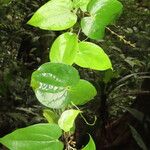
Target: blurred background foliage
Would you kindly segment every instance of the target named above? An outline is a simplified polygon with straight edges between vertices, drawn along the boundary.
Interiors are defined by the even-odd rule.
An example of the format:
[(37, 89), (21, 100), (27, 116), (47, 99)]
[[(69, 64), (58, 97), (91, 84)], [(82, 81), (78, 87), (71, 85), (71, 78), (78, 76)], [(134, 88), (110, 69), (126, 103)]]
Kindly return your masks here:
[[(43, 121), (42, 112), (42, 106), (38, 103), (30, 86), (30, 77), (32, 72), (41, 64), (48, 61), (49, 48), (53, 41), (61, 32), (45, 31), (27, 25), (26, 23), (33, 14), (40, 6), (46, 2), (46, 0), (0, 0), (0, 84), (0, 130), (0, 136), (3, 136), (16, 128)], [(99, 101), (103, 98), (102, 95), (106, 95), (106, 101), (108, 113), (107, 116), (111, 121), (119, 118), (123, 115), (125, 111), (124, 107), (128, 107), (132, 105), (137, 95), (141, 93), (149, 93), (148, 89), (143, 91), (141, 87), (143, 80), (150, 77), (149, 68), (150, 70), (150, 0), (121, 0), (124, 6), (124, 10), (122, 15), (117, 22), (116, 25), (109, 26), (106, 30), (106, 36), (103, 40), (94, 42), (101, 46), (110, 57), (111, 58), (114, 70), (113, 71), (109, 70), (102, 72), (93, 71), (79, 68), (80, 73), (82, 77), (92, 82), (97, 87), (99, 95), (90, 103), (82, 108), (91, 118), (89, 116), (89, 122), (94, 114), (99, 115), (99, 107), (103, 104)], [(86, 38), (81, 32), (81, 39)]]
[[(109, 94), (108, 101), (110, 107), (110, 111), (111, 111), (110, 115), (115, 116), (119, 116), (122, 111), (121, 106), (130, 106), (134, 100), (137, 95), (141, 93), (147, 92), (149, 91), (141, 91), (141, 84), (144, 78), (150, 78), (150, 71), (149, 73), (150, 65), (150, 19), (148, 19), (150, 15), (150, 0), (121, 0), (124, 6), (124, 10), (122, 15), (115, 26), (110, 27), (111, 30), (117, 32), (118, 36), (114, 34), (109, 35), (110, 31), (108, 31), (108, 35), (105, 40), (102, 44), (110, 56), (113, 64), (114, 70), (113, 76), (118, 79), (108, 85), (113, 89)], [(109, 74), (106, 76), (110, 76)], [(123, 40), (126, 39), (127, 41)]]
[(6, 1), (2, 0), (0, 2), (0, 62), (0, 84), (1, 82), (0, 91), (0, 126), (1, 130), (0, 133), (1, 136), (9, 132), (13, 129), (30, 124), (41, 121), (42, 118), (38, 115), (41, 109), (41, 108), (37, 106), (37, 102), (33, 92), (30, 87), (30, 78), (32, 71), (38, 67), (41, 63), (46, 61), (47, 57), (48, 49), (50, 44), (53, 40), (56, 35), (52, 32), (42, 31), (38, 29), (31, 28), (30, 26), (26, 25), (26, 23), (31, 16), (41, 5), (45, 3), (45, 1), (37, 0), (29, 1), (31, 0), (10, 0)]

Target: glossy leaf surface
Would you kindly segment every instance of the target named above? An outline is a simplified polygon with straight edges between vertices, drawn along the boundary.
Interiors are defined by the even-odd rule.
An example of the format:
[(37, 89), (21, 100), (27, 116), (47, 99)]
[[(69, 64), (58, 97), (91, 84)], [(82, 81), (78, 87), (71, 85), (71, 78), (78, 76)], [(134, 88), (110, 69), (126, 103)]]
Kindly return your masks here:
[(51, 62), (58, 62), (67, 64), (72, 65), (74, 61), (74, 59), (76, 55), (78, 44), (78, 40), (77, 35), (72, 33), (67, 32), (63, 34), (58, 37), (54, 42), (51, 48), (50, 53), (50, 58)]
[(37, 124), (25, 128), (19, 129), (7, 135), (0, 139), (0, 143), (1, 143), (7, 147), (12, 150), (52, 150), (56, 149), (59, 150), (63, 150), (63, 146), (62, 142), (61, 142), (57, 139), (61, 136), (62, 132), (58, 125), (54, 124)]
[(74, 6), (74, 7), (79, 8), (80, 6), (80, 8), (83, 12), (87, 11), (87, 6), (90, 1), (91, 0), (73, 0)]
[(60, 117), (59, 121), (58, 119), (58, 124), (60, 128), (64, 130), (66, 132), (70, 131), (71, 129), (72, 127), (73, 129), (74, 123), (76, 118), (80, 112), (79, 110), (69, 109), (71, 110), (68, 110), (64, 111)]
[(49, 30), (63, 30), (67, 29), (71, 27), (75, 24), (77, 20), (77, 15), (72, 12), (73, 8), (73, 4), (71, 0), (53, 0), (49, 1), (35, 12), (35, 13), (32, 17), (28, 22), (28, 24), (32, 25), (36, 27), (38, 27), (42, 29)]
[(37, 70), (32, 74), (31, 85), (35, 92), (37, 99), (44, 105), (51, 108), (62, 108), (66, 106), (70, 101), (68, 97), (68, 93), (70, 88), (78, 83), (80, 78), (77, 70), (71, 66), (63, 64), (57, 63), (45, 63)]
[(89, 4), (87, 9), (91, 16), (83, 18), (81, 22), (81, 26), (84, 33), (86, 35), (90, 38), (95, 39), (102, 39), (104, 37), (105, 31), (105, 27), (108, 25), (113, 23), (120, 15), (122, 11), (122, 7), (123, 7), (121, 3), (117, 0), (91, 0)]
[(88, 143), (82, 150), (96, 150), (96, 147), (94, 141), (91, 136), (90, 134), (89, 137), (90, 135), (90, 139)]
[(98, 70), (105, 70), (111, 68), (112, 68), (112, 66), (109, 58), (105, 52), (104, 52), (102, 48), (101, 49), (98, 45), (88, 42), (80, 42), (79, 45), (79, 49), (77, 53), (77, 55), (75, 61), (76, 64), (82, 67), (87, 68)]
[(73, 87), (70, 89), (69, 98), (75, 105), (82, 105), (86, 103), (91, 100), (96, 96), (97, 92), (94, 86), (89, 82), (85, 80), (80, 80), (77, 85)]

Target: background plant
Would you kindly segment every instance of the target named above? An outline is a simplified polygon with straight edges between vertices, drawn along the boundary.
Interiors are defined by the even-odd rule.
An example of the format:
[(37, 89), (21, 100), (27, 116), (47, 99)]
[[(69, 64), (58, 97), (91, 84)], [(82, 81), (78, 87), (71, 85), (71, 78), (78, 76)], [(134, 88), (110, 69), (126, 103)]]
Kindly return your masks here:
[[(51, 63), (45, 63), (36, 71), (32, 75), (31, 85), (35, 92), (36, 96), (41, 103), (46, 106), (55, 109), (63, 109), (68, 107), (72, 103), (75, 105), (82, 105), (93, 98), (96, 94), (96, 90), (90, 82), (80, 79), (79, 75), (77, 70), (69, 65), (75, 63), (82, 67), (100, 70), (112, 69), (111, 63), (108, 57), (100, 47), (92, 43), (88, 42), (78, 42), (78, 36), (72, 33), (66, 32), (57, 38), (52, 46), (50, 54)], [(118, 1), (104, 1), (104, 6), (100, 7), (102, 2), (98, 1), (92, 1), (88, 3), (84, 3), (81, 1), (75, 1), (53, 0), (48, 2), (39, 9), (33, 16), (28, 23), (29, 24), (40, 27), (40, 28), (50, 30), (64, 30), (69, 28), (73, 26), (77, 21), (77, 17), (75, 13), (79, 7), (84, 6), (92, 17), (86, 17), (81, 20), (81, 26), (84, 33), (90, 37), (94, 39), (99, 39), (103, 37), (105, 28), (108, 24), (112, 23), (121, 12), (122, 6)], [(71, 112), (67, 113), (63, 112), (58, 122), (59, 127), (65, 131), (64, 135), (71, 130), (74, 124), (74, 120), (80, 111), (74, 110), (70, 110)], [(12, 134), (13, 137), (16, 133), (16, 139), (9, 142), (9, 139), (11, 139), (11, 134), (3, 138), (1, 140), (2, 143), (7, 145), (9, 148), (13, 148), (18, 149), (19, 147), (23, 149), (35, 148), (38, 147), (38, 142), (34, 144), (28, 144), (21, 147), (21, 143), (16, 145), (13, 144), (18, 138), (19, 135), (24, 136), (21, 138), (25, 138), (24, 133), (20, 133), (17, 131)], [(54, 145), (51, 145), (57, 142), (52, 140), (50, 144), (45, 146), (51, 147), (59, 149), (63, 148), (62, 144), (57, 140), (58, 144)], [(108, 4), (113, 11), (114, 7), (117, 10), (114, 12), (110, 11), (109, 16), (106, 12), (108, 9)], [(98, 24), (99, 20), (103, 20), (104, 23), (99, 27), (95, 24)], [(70, 149), (71, 146), (66, 143), (66, 149)], [(29, 130), (33, 127), (33, 130), (37, 130), (35, 126), (31, 126)], [(100, 8), (94, 9), (95, 6), (99, 6)], [(64, 24), (60, 24), (60, 20), (62, 20)], [(93, 145), (91, 149), (95, 149), (95, 145)], [(55, 137), (59, 138), (61, 133)], [(56, 132), (51, 131), (53, 135)], [(20, 131), (24, 132), (25, 128)], [(36, 126), (39, 128), (40, 124)], [(88, 26), (87, 22), (90, 23)], [(29, 131), (27, 130), (25, 133)], [(63, 16), (68, 15), (65, 17)]]

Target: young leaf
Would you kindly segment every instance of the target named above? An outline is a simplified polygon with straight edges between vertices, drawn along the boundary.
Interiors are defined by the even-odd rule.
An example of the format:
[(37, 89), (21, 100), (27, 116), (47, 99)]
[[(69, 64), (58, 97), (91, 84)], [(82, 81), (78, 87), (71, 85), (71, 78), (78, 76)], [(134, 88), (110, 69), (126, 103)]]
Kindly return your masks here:
[(82, 105), (93, 99), (97, 93), (97, 92), (94, 86), (89, 82), (85, 80), (80, 80), (77, 85), (71, 88), (69, 94), (69, 99), (76, 105)]
[(129, 126), (131, 130), (132, 135), (134, 139), (137, 143), (141, 149), (146, 150), (148, 150), (144, 142), (143, 141), (143, 140), (141, 136), (136, 130), (133, 126), (129, 125)]
[(90, 137), (89, 143), (81, 150), (96, 150), (96, 147), (94, 141), (91, 136), (92, 135), (89, 135)]
[(70, 0), (53, 0), (49, 1), (35, 12), (35, 13), (32, 17), (28, 22), (28, 24), (32, 25), (36, 27), (38, 27), (42, 29), (49, 30), (63, 30), (67, 29), (71, 27), (75, 24), (77, 20), (77, 15), (72, 12), (73, 8), (73, 2)]
[(37, 99), (44, 105), (51, 108), (56, 108), (56, 109), (65, 107), (70, 101), (68, 97), (68, 93), (70, 88), (78, 83), (80, 78), (77, 70), (71, 66), (65, 64), (55, 63), (45, 63), (37, 70), (34, 72), (33, 72), (31, 80), (31, 85), (35, 92)]
[(88, 68), (98, 70), (106, 70), (112, 68), (112, 66), (109, 58), (105, 52), (104, 52), (102, 48), (101, 49), (98, 45), (88, 42), (80, 42), (79, 45), (79, 49), (77, 53), (77, 55), (75, 59), (75, 63), (80, 66), (86, 68)]
[(105, 29), (106, 26), (113, 23), (116, 19), (120, 15), (122, 11), (122, 7), (123, 7), (121, 3), (117, 0), (91, 0), (89, 4), (87, 9), (90, 14), (90, 17), (86, 17), (81, 20), (81, 26), (84, 33), (86, 35), (90, 38), (93, 39), (102, 39), (104, 37)]
[(58, 119), (58, 124), (60, 128), (64, 130), (66, 132), (70, 131), (71, 129), (72, 127), (73, 129), (74, 123), (76, 118), (80, 112), (79, 110), (69, 109), (71, 110), (68, 110), (64, 111), (60, 117), (59, 121)]
[(57, 123), (58, 119), (58, 115), (49, 109), (44, 109), (43, 111), (43, 115), (47, 120), (49, 123)]
[(67, 64), (72, 65), (74, 61), (74, 59), (76, 55), (78, 44), (78, 40), (77, 35), (72, 33), (67, 32), (63, 34), (58, 37), (54, 42), (51, 48), (50, 53), (50, 58), (51, 62), (58, 62)]
[(8, 148), (12, 150), (44, 150), (49, 149), (53, 150), (55, 149), (59, 150), (63, 150), (63, 146), (62, 142), (61, 142), (57, 139), (61, 136), (62, 132), (58, 125), (56, 124), (37, 124), (25, 128), (19, 129), (7, 135), (0, 139), (0, 142)]
[(80, 9), (84, 12), (88, 11), (87, 10), (87, 6), (90, 1), (91, 0), (73, 0), (73, 3), (75, 8), (79, 8), (80, 6)]

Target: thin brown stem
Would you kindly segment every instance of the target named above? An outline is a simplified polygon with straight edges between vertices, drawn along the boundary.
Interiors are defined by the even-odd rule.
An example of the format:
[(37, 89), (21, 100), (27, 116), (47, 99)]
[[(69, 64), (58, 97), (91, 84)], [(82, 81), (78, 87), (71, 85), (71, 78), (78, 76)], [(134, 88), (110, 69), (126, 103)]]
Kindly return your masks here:
[(134, 44), (129, 41), (125, 39), (125, 36), (120, 35), (110, 29), (111, 28), (106, 27), (107, 30), (111, 32), (110, 33), (116, 36), (121, 40), (119, 41), (122, 41), (126, 44), (134, 48), (136, 47), (135, 42)]

